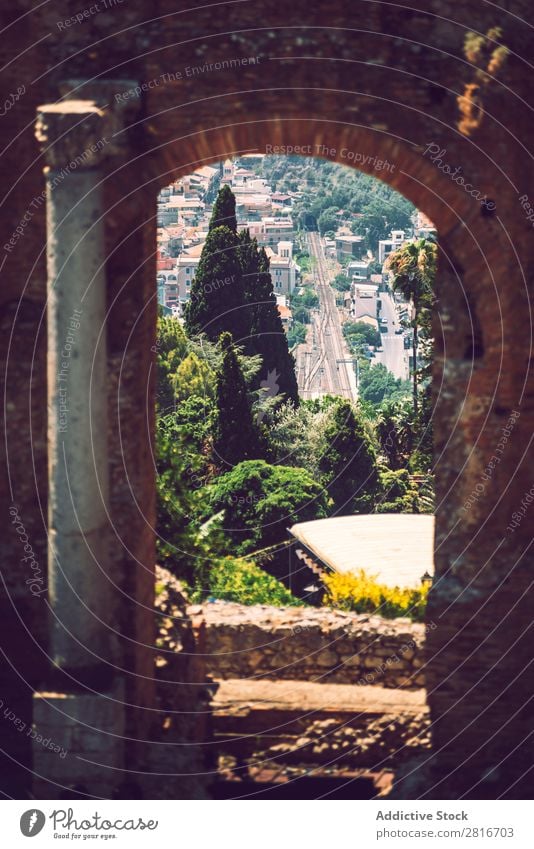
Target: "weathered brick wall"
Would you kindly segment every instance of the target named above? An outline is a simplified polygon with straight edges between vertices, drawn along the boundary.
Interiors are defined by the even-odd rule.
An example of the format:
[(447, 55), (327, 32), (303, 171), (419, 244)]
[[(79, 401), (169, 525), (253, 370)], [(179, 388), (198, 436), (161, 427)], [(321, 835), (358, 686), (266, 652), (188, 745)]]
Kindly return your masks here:
[(188, 608), (196, 615), (204, 617), (206, 622), (205, 653), (206, 670), (215, 678), (288, 679), (331, 683), (416, 689), (424, 686), (424, 644), (425, 626), (405, 620), (387, 620), (377, 616), (358, 615), (326, 609), (300, 608), (278, 608), (258, 605), (248, 606), (222, 602)]

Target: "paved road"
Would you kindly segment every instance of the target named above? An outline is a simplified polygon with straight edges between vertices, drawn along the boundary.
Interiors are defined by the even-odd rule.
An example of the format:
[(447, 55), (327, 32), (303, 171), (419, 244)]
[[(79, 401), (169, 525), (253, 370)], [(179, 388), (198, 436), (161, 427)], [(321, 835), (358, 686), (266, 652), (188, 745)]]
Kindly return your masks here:
[(387, 292), (381, 292), (380, 297), (382, 304), (381, 317), (388, 319), (388, 333), (381, 334), (382, 338), (383, 353), (377, 353), (372, 363), (382, 362), (386, 367), (396, 378), (400, 378), (404, 380), (409, 377), (408, 358), (408, 351), (405, 350), (403, 342), (404, 336), (395, 332), (400, 326), (393, 296)]
[(319, 299), (319, 308), (314, 314), (306, 343), (300, 346), (297, 352), (298, 380), (301, 397), (317, 397), (327, 394), (342, 396), (354, 400), (357, 396), (356, 381), (352, 364), (344, 362), (350, 355), (343, 337), (340, 316), (335, 301), (335, 294), (330, 284), (330, 275), (324, 252), (323, 241), (317, 232), (308, 233), (309, 254), (315, 258), (315, 271), (316, 289)]

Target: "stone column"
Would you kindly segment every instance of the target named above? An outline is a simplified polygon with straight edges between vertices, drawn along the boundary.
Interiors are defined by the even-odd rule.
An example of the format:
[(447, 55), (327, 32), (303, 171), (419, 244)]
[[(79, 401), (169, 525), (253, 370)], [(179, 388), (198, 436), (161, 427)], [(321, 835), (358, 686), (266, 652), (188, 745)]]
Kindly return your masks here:
[(50, 742), (50, 746), (34, 744), (34, 795), (46, 798), (58, 794), (58, 785), (94, 795), (111, 796), (122, 779), (126, 709), (124, 695), (124, 675), (117, 637), (120, 590), (111, 569), (112, 531), (109, 512), (109, 466), (108, 462), (106, 316), (107, 291), (105, 229), (102, 184), (106, 176), (104, 159), (116, 150), (117, 115), (93, 99), (69, 100), (39, 107), (35, 133), (42, 146), (46, 166), (48, 317), (48, 481), (49, 489), (48, 592), (50, 612), (49, 653), (53, 666), (47, 690), (34, 695), (34, 732)]
[(39, 107), (36, 134), (43, 146), (46, 164), (48, 307), (48, 402), (49, 514), (48, 577), (51, 614), (50, 657), (59, 668), (82, 677), (100, 663), (113, 661), (113, 589), (107, 567), (109, 539), (108, 514), (107, 397), (105, 312), (106, 308), (105, 253), (103, 232), (100, 165), (106, 151), (106, 114), (91, 101), (67, 101)]

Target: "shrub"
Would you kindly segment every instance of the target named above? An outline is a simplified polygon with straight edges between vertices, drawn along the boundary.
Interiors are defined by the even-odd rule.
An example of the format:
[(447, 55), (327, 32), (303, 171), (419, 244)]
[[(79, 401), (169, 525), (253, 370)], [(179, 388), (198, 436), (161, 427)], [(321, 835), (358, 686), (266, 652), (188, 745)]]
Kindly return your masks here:
[(355, 347), (366, 344), (376, 346), (380, 346), (382, 343), (380, 332), (374, 327), (364, 322), (360, 321), (354, 322), (350, 321), (343, 324), (343, 333), (346, 339)]
[(307, 332), (307, 326), (304, 324), (298, 322), (294, 322), (290, 328), (287, 333), (287, 338), (288, 344), (292, 349), (295, 345), (302, 344), (306, 340)]
[(380, 482), (382, 490), (382, 500), (378, 501), (375, 507), (375, 513), (418, 513), (418, 495), (417, 490), (411, 486), (409, 472), (405, 469), (399, 470), (388, 470), (380, 472)]
[(334, 407), (331, 419), (324, 431), (325, 448), (319, 465), (323, 480), (334, 503), (337, 515), (371, 512), (378, 482), (378, 477), (374, 447), (362, 419), (355, 408), (349, 401), (339, 400)]
[(388, 618), (403, 617), (408, 617), (416, 621), (423, 621), (428, 591), (428, 587), (424, 586), (413, 588), (390, 587), (377, 581), (375, 576), (369, 575), (363, 570), (353, 573), (333, 573), (324, 575), (323, 579), (327, 592), (324, 605), (358, 613), (375, 613)]
[(209, 585), (207, 591), (196, 590), (192, 595), (193, 600), (197, 602), (204, 601), (206, 596), (247, 605), (260, 604), (276, 606), (302, 606), (302, 602), (291, 594), (283, 584), (254, 564), (244, 559), (238, 558), (226, 557), (216, 560), (210, 569), (208, 581)]
[(295, 523), (326, 517), (328, 508), (328, 498), (326, 490), (307, 472), (301, 468), (269, 464), (262, 460), (244, 461), (216, 479), (207, 489), (211, 516), (224, 510), (223, 528), (237, 555), (243, 555), (284, 542), (287, 538), (287, 527)]

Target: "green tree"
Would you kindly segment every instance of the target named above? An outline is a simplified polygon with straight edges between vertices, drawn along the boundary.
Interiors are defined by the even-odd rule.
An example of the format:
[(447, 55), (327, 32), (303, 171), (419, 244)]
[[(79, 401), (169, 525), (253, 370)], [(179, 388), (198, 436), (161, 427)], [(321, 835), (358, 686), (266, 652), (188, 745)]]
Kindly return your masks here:
[(359, 396), (362, 401), (372, 403), (376, 408), (386, 400), (398, 400), (406, 397), (410, 392), (410, 383), (397, 378), (381, 363), (375, 364), (360, 368), (359, 391)]
[(208, 364), (203, 360), (199, 358), (195, 352), (191, 351), (182, 361), (172, 379), (175, 400), (179, 402), (192, 396), (196, 396), (210, 398), (214, 398), (215, 392), (215, 374)]
[(377, 346), (381, 346), (381, 339), (380, 332), (374, 327), (362, 321), (346, 322), (343, 326), (343, 332), (346, 339), (354, 346), (366, 345)]
[(386, 238), (388, 231), (387, 221), (385, 213), (385, 205), (376, 197), (372, 196), (368, 201), (366, 205), (361, 211), (360, 216), (354, 223), (352, 227), (354, 233), (363, 236), (365, 240), (364, 244), (365, 248), (376, 251), (379, 240)]
[(186, 429), (180, 423), (175, 413), (157, 418), (156, 430), (157, 496), (157, 553), (160, 564), (191, 586), (206, 583), (216, 542), (213, 531), (201, 533), (202, 514), (207, 512), (202, 485), (204, 478), (204, 459)]
[(386, 400), (379, 409), (375, 424), (381, 452), (392, 470), (399, 470), (407, 466), (414, 445), (415, 429), (413, 408), (410, 401), (398, 401)]
[(251, 238), (248, 230), (240, 233), (240, 245), (239, 254), (243, 277), (243, 287), (246, 305), (245, 314), (248, 327), (248, 334), (245, 345), (246, 354), (259, 354), (263, 360), (256, 387), (265, 386), (268, 392), (283, 396), (298, 405), (298, 387), (295, 374), (294, 361), (289, 351), (287, 339), (278, 309), (272, 283), (269, 267), (269, 261), (264, 248), (258, 249), (257, 240)]
[(319, 230), (322, 236), (328, 231), (336, 231), (339, 223), (339, 218), (337, 214), (338, 210), (336, 207), (331, 207), (324, 210), (318, 217), (317, 221)]
[(220, 347), (222, 351), (222, 362), (217, 376), (216, 391), (216, 412), (213, 449), (215, 462), (219, 466), (233, 466), (244, 460), (261, 457), (262, 453), (259, 436), (254, 421), (246, 384), (233, 343), (231, 334), (223, 333), (220, 339)]
[(420, 513), (419, 506), (417, 489), (412, 486), (408, 470), (404, 469), (394, 470), (396, 471), (388, 470), (380, 472), (380, 484), (382, 492), (375, 508), (375, 513)]
[(287, 540), (287, 528), (295, 523), (325, 517), (328, 513), (328, 497), (325, 489), (303, 469), (269, 464), (262, 460), (242, 462), (233, 469), (215, 480), (209, 488), (210, 504), (213, 513), (224, 511), (223, 527), (237, 554), (246, 554), (272, 546)]
[(353, 406), (349, 401), (341, 400), (335, 406), (332, 417), (324, 432), (325, 448), (320, 463), (320, 467), (326, 487), (333, 501), (336, 514), (340, 515), (371, 511), (378, 481), (378, 476), (375, 451), (368, 433), (362, 421), (356, 414)]
[(232, 232), (237, 233), (236, 205), (235, 196), (228, 185), (224, 185), (219, 191), (213, 207), (209, 227), (210, 230), (223, 226), (228, 227)]
[(429, 327), (433, 300), (433, 289), (436, 272), (437, 256), (437, 246), (435, 242), (425, 239), (408, 243), (388, 257), (387, 266), (393, 275), (393, 286), (394, 290), (403, 294), (413, 305), (413, 318), (412, 322), (413, 332), (413, 397), (414, 409), (417, 414), (418, 408), (418, 370), (417, 361), (419, 342), (419, 331), (422, 325), (429, 331)]
[(332, 284), (338, 291), (349, 291), (351, 287), (351, 282), (347, 274), (343, 273), (337, 273)]
[(302, 467), (316, 480), (321, 480), (320, 464), (326, 445), (325, 430), (331, 427), (334, 410), (340, 400), (329, 395), (321, 398), (303, 400), (297, 409), (289, 404), (284, 404), (275, 410), (268, 423), (268, 433), (272, 460), (278, 464)]
[(238, 249), (239, 243), (236, 233), (226, 225), (210, 229), (203, 249), (197, 271), (191, 287), (191, 297), (185, 308), (185, 324), (188, 334), (204, 333), (211, 341), (216, 341), (222, 332), (229, 331), (238, 342), (247, 336), (247, 331), (243, 307), (245, 300)]
[(169, 412), (175, 405), (173, 378), (189, 349), (189, 342), (181, 325), (177, 319), (159, 316), (157, 326), (157, 337), (156, 346), (152, 349), (156, 352), (157, 372), (157, 407), (160, 412)]

